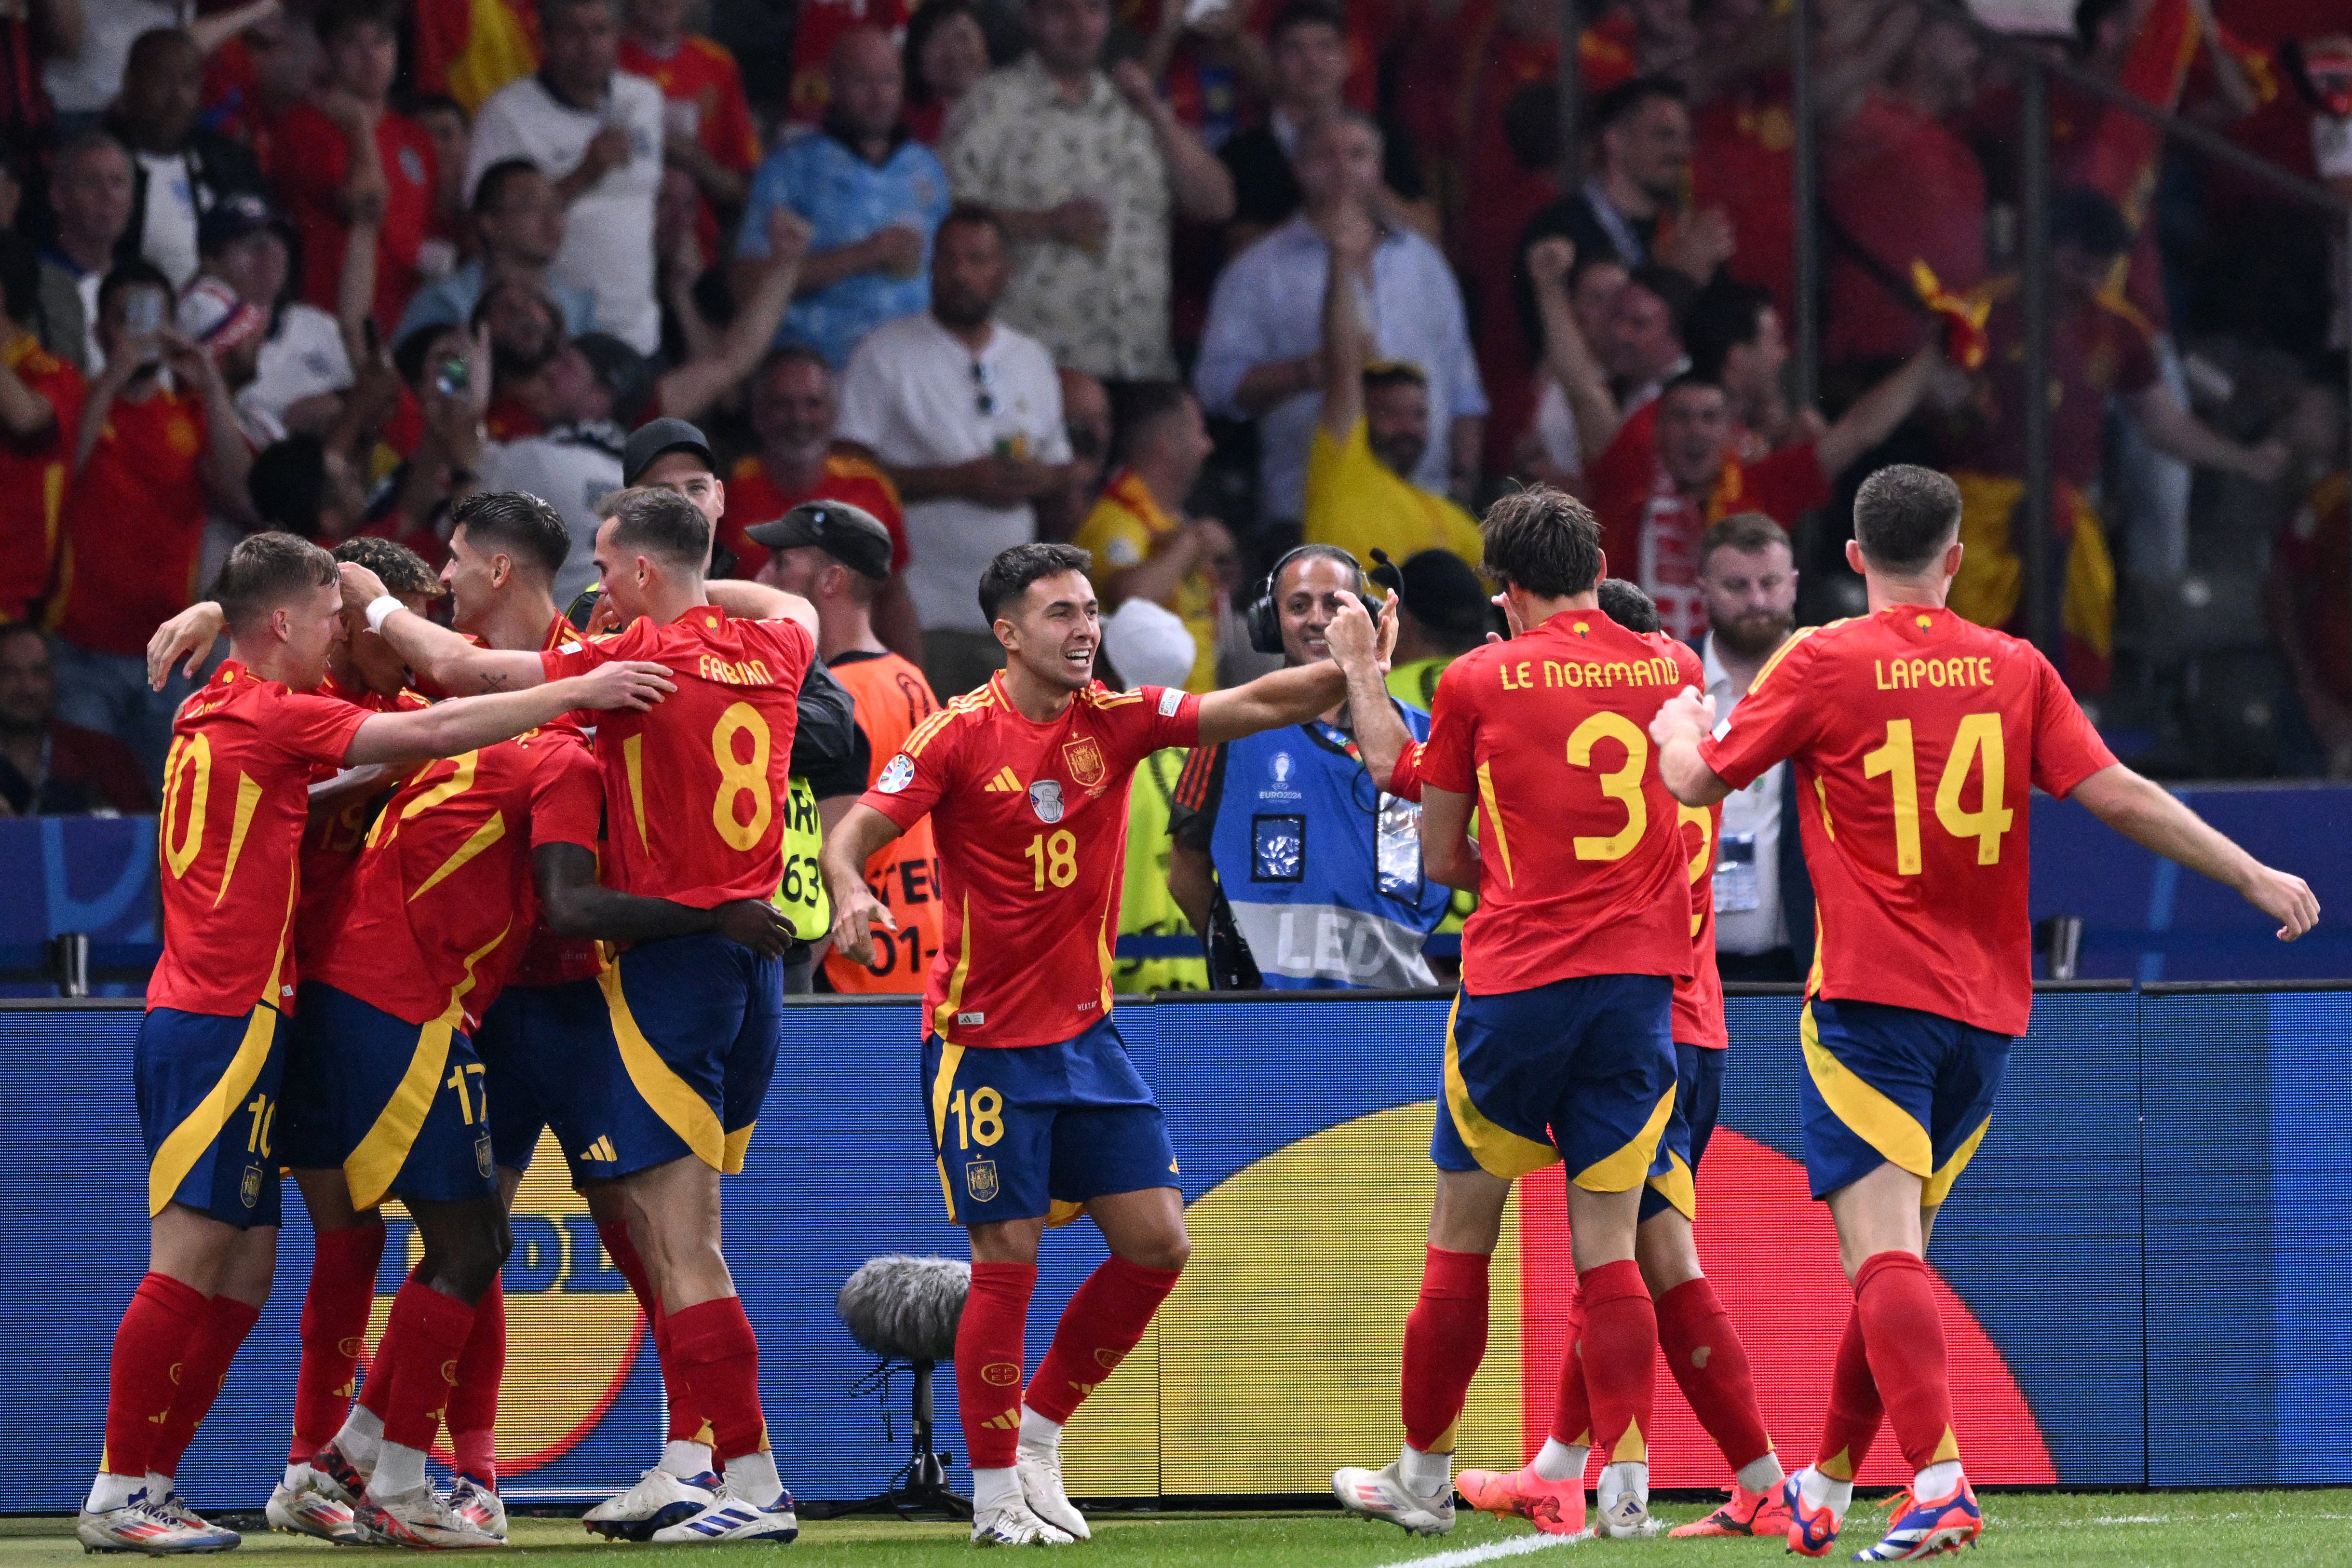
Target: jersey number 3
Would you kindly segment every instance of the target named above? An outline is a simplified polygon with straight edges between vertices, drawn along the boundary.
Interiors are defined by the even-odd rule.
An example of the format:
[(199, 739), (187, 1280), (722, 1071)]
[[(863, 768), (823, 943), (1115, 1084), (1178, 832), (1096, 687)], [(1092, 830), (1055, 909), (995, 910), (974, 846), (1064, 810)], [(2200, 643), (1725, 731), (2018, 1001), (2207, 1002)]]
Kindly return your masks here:
[[(1937, 821), (1953, 838), (1977, 840), (1977, 864), (1987, 867), (2000, 863), (2001, 837), (2012, 827), (2014, 811), (2005, 806), (2005, 747), (1998, 712), (1967, 714), (1960, 720), (1933, 803)], [(1898, 874), (1911, 876), (1922, 869), (1919, 787), (1911, 720), (1892, 720), (1887, 722), (1885, 743), (1863, 757), (1867, 779), (1891, 775)], [(1978, 808), (1968, 810), (1962, 801), (1971, 772), (1980, 766), (1982, 782)]]

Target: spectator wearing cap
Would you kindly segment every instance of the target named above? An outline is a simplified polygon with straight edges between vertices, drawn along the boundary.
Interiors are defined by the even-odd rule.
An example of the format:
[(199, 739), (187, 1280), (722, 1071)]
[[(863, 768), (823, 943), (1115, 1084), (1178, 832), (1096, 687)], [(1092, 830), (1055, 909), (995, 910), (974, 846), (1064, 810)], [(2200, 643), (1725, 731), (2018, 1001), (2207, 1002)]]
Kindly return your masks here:
[[(1156, 942), (1192, 937), (1194, 930), (1171, 890), (1171, 816), (1188, 752), (1171, 746), (1150, 753), (1138, 765), (1129, 795), (1126, 853), (1117, 935)], [(1097, 674), (1115, 687), (1131, 690), (1147, 685), (1179, 689), (1197, 663), (1198, 649), (1182, 619), (1148, 598), (1130, 598), (1102, 619)], [(1178, 956), (1116, 957), (1111, 980), (1120, 994), (1209, 988), (1207, 963), (1196, 952)]]
[[(179, 332), (210, 357), (231, 397), (239, 432), (255, 458), (286, 437), (286, 427), (271, 415), (247, 405), (240, 395), (254, 383), (260, 347), (267, 330), (268, 313), (243, 299), (226, 281), (199, 275), (178, 298), (174, 317)], [(249, 466), (246, 492), (236, 508), (213, 505), (208, 510), (204, 542), (195, 576), (197, 585), (212, 583), (231, 550), (257, 520), (251, 500), (251, 469)]]
[(62, 507), (87, 383), (71, 363), (44, 349), (33, 327), (38, 316), (39, 267), (28, 247), (12, 244), (0, 252), (0, 287), (5, 289), (5, 317), (0, 320), (0, 623), (27, 619), (48, 591), (59, 532)]
[(784, 141), (768, 156), (753, 182), (737, 252), (739, 264), (765, 258), (764, 214), (779, 205), (789, 206), (811, 225), (813, 248), (803, 269), (798, 299), (782, 327), (783, 340), (811, 344), (831, 366), (842, 366), (865, 334), (885, 321), (922, 312), (929, 305), (928, 263), (931, 239), (950, 204), (947, 172), (929, 148), (909, 137), (902, 122), (903, 80), (895, 47), (880, 28), (864, 26), (843, 33), (832, 47), (826, 116), (817, 132)]
[(552, 183), (533, 163), (520, 158), (505, 160), (484, 170), (473, 188), (470, 215), (480, 254), (418, 290), (410, 300), (393, 337), (395, 343), (423, 328), (467, 321), (489, 285), (515, 278), (542, 291), (559, 306), (566, 331), (577, 334), (594, 329), (596, 299), (593, 291), (551, 277), (549, 269), (562, 248), (567, 214)]
[(37, 626), (18, 622), (0, 626), (0, 815), (20, 817), (41, 816), (132, 816), (152, 814), (156, 796), (132, 752), (116, 737), (65, 721), (57, 717), (58, 681), (47, 638)]
[(1387, 682), (1390, 692), (1407, 706), (1430, 711), (1440, 675), (1454, 658), (1481, 646), (1496, 623), (1489, 594), (1475, 572), (1451, 552), (1429, 549), (1412, 555), (1399, 567), (1399, 630)]
[(345, 246), (355, 224), (375, 233), (375, 282), (371, 313), (380, 332), (389, 332), (422, 280), (424, 248), (435, 227), (439, 180), (435, 142), (420, 124), (391, 108), (387, 98), (398, 66), (400, 0), (324, 0), (315, 18), (326, 64), (326, 83), (308, 101), (287, 111), (278, 136), (278, 184), (300, 239), (303, 271), (299, 291), (310, 304), (332, 312), (336, 308)]
[(1215, 519), (1187, 517), (1182, 507), (1213, 447), (1198, 404), (1181, 382), (1135, 383), (1125, 391), (1118, 444), (1120, 466), (1072, 542), (1093, 557), (1089, 570), (1106, 614), (1135, 597), (1150, 601), (1179, 616), (1195, 648), (1192, 665), (1169, 684), (1199, 693), (1217, 688), (1220, 611), (1235, 563), (1234, 541)]
[(1297, 520), (1305, 513), (1307, 467), (1325, 384), (1321, 303), (1330, 268), (1330, 235), (1339, 223), (1374, 225), (1375, 244), (1367, 264), (1350, 275), (1348, 289), (1365, 293), (1372, 339), (1367, 357), (1415, 366), (1427, 408), (1426, 437), (1405, 474), (1425, 491), (1467, 494), (1476, 473), (1487, 404), (1471, 349), (1463, 296), (1437, 247), (1411, 228), (1382, 223), (1375, 215), (1382, 140), (1376, 125), (1352, 111), (1335, 111), (1302, 132), (1293, 164), (1306, 201), (1302, 211), (1234, 260), (1218, 281), (1210, 307), (1193, 383), (1210, 413), (1257, 421), (1259, 442), (1259, 509), (1261, 519)]
[(727, 509), (715, 537), (732, 554), (737, 575), (756, 573), (765, 555), (747, 533), (751, 526), (780, 517), (803, 502), (827, 500), (849, 503), (880, 521), (892, 540), (891, 571), (870, 607), (873, 626), (886, 647), (919, 665), (922, 653), (922, 628), (902, 576), (910, 560), (899, 493), (883, 468), (865, 451), (835, 439), (839, 413), (837, 380), (815, 349), (794, 343), (771, 352), (751, 379), (751, 419), (759, 449), (737, 460), (727, 479)]
[(255, 376), (237, 394), (238, 404), (248, 415), (272, 420), (289, 431), (321, 432), (336, 423), (356, 378), (341, 327), (331, 313), (289, 296), (290, 249), (288, 231), (265, 198), (244, 192), (227, 196), (206, 214), (200, 227), (200, 251), (205, 273), (219, 279), (268, 316), (268, 331), (259, 345)]
[[(818, 612), (820, 658), (853, 700), (856, 723), (866, 741), (868, 787), (914, 729), (939, 708), (919, 667), (887, 647), (878, 634), (874, 612), (893, 574), (894, 539), (889, 530), (868, 511), (845, 500), (816, 500), (797, 503), (778, 519), (748, 529), (747, 542), (764, 553), (756, 574), (759, 582), (806, 597)], [(896, 918), (896, 931), (877, 931), (874, 953), (863, 965), (835, 952), (824, 960), (829, 988), (839, 993), (919, 993), (940, 942), (943, 911), (929, 822), (926, 820), (869, 858), (865, 874)], [(819, 802), (828, 830), (847, 808), (845, 800)]]
[(193, 602), (208, 505), (228, 516), (245, 516), (250, 455), (229, 391), (212, 357), (172, 327), (173, 297), (168, 279), (151, 263), (133, 260), (110, 272), (100, 291), (100, 332), (109, 366), (92, 385), (81, 414), (61, 522), (64, 549), (55, 660), (60, 682), (60, 714), (69, 721), (114, 734), (130, 745), (152, 781), (160, 779), (173, 713), (190, 689), (184, 674), (174, 673), (158, 691), (148, 686), (143, 652), (150, 632)]
[(1032, 48), (1018, 63), (984, 77), (958, 107), (947, 128), (943, 153), (959, 200), (986, 204), (1000, 211), (1013, 245), (1013, 273), (1004, 300), (1005, 321), (1045, 342), (1054, 358), (1108, 382), (1171, 376), (1177, 370), (1170, 339), (1171, 220), (1222, 224), (1234, 213), (1233, 181), (1223, 164), (1160, 99), (1141, 67), (1129, 59), (1107, 75), (1098, 65), (1110, 26), (1108, 0), (1027, 0), (1025, 15)]
[(906, 528), (913, 557), (906, 581), (924, 633), (925, 667), (934, 690), (950, 699), (984, 684), (1003, 656), (973, 596), (972, 585), (997, 552), (1036, 535), (1035, 498), (1063, 482), (1069, 458), (1058, 377), (1043, 345), (993, 318), (1009, 274), (1002, 224), (988, 209), (959, 206), (941, 223), (933, 249), (930, 310), (877, 327), (859, 346), (843, 376), (839, 436), (875, 453), (906, 501)]
[(131, 155), (119, 141), (102, 130), (92, 129), (69, 139), (56, 153), (48, 188), (53, 233), (41, 253), (39, 336), (48, 352), (93, 377), (105, 368), (97, 336), (97, 294), (100, 283), (117, 259), (117, 248), (130, 227), (136, 181)]
[(262, 172), (248, 149), (200, 125), (202, 55), (191, 35), (173, 27), (142, 33), (132, 46), (108, 129), (132, 154), (134, 184), (129, 224), (117, 247), (117, 260), (140, 256), (156, 266), (177, 290), (194, 277), (198, 268), (198, 226), (202, 215), (234, 191), (266, 192)]
[(656, 294), (655, 206), (664, 165), (665, 114), (660, 89), (646, 79), (616, 68), (619, 31), (614, 0), (541, 0), (541, 63), (539, 73), (509, 82), (481, 105), (473, 131), (467, 185), (470, 193), (491, 166), (515, 157), (529, 160), (551, 182), (565, 208), (564, 237), (549, 272), (556, 280), (594, 293), (597, 329), (614, 334), (640, 353), (652, 353), (659, 342), (660, 311)]

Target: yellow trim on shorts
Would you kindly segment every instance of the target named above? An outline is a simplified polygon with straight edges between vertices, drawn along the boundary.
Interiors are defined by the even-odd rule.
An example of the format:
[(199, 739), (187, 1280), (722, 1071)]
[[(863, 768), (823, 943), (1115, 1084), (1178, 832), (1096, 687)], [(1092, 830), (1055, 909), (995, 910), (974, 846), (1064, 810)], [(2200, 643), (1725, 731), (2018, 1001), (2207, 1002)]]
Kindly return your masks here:
[(1633, 1139), (1611, 1154), (1577, 1173), (1572, 1179), (1577, 1186), (1596, 1193), (1618, 1193), (1637, 1187), (1643, 1183), (1675, 1106), (1676, 1089), (1671, 1084), (1655, 1106), (1643, 1128)]
[(1559, 1162), (1561, 1156), (1554, 1146), (1531, 1141), (1488, 1121), (1476, 1108), (1461, 1072), (1454, 1026), (1461, 995), (1458, 992), (1448, 1016), (1444, 1048), (1445, 1112), (1451, 1115), (1457, 1133), (1483, 1169), (1502, 1179), (1514, 1179)]
[(955, 1077), (965, 1048), (942, 1037), (940, 1060), (931, 1086), (932, 1128), (943, 1196), (950, 1222), (957, 1222), (956, 1204), (944, 1164), (944, 1127)]
[(1810, 1000), (1801, 1014), (1801, 1038), (1808, 1072), (1830, 1110), (1846, 1126), (1893, 1163), (1925, 1181), (1934, 1175), (1929, 1132), (1907, 1112), (1838, 1059), (1821, 1041)]
[(1666, 1173), (1650, 1176), (1646, 1184), (1666, 1199), (1671, 1205), (1687, 1220), (1696, 1221), (1696, 1195), (1694, 1173), (1680, 1154), (1669, 1152), (1671, 1168)]
[(716, 1110), (665, 1062), (637, 1025), (625, 996), (620, 968), (615, 964), (596, 976), (606, 1001), (614, 1036), (628, 1077), (639, 1096), (688, 1146), (693, 1154), (715, 1170), (727, 1171), (727, 1141)]
[(729, 1131), (724, 1135), (724, 1163), (720, 1168), (723, 1173), (731, 1174), (740, 1173), (744, 1167), (749, 1144), (756, 1128), (755, 1121), (740, 1128)]
[(237, 1050), (214, 1087), (165, 1138), (151, 1163), (149, 1196), (150, 1218), (161, 1214), (196, 1163), (238, 1110), (268, 1059), (278, 1016), (275, 1008), (263, 1005), (254, 1007)]
[(1929, 1206), (1940, 1205), (1948, 1197), (1958, 1179), (1972, 1158), (1990, 1129), (1991, 1116), (1989, 1110), (1985, 1118), (1945, 1163), (1928, 1178), (1922, 1197), (1922, 1205)]
[(1055, 1228), (1074, 1223), (1086, 1213), (1086, 1203), (1049, 1198), (1049, 1210), (1045, 1221), (1047, 1228)]
[(362, 1212), (377, 1206), (390, 1189), (432, 1109), (449, 1055), (457, 1016), (462, 1016), (453, 1004), (452, 1009), (420, 1028), (409, 1065), (371, 1128), (342, 1164), (353, 1207)]

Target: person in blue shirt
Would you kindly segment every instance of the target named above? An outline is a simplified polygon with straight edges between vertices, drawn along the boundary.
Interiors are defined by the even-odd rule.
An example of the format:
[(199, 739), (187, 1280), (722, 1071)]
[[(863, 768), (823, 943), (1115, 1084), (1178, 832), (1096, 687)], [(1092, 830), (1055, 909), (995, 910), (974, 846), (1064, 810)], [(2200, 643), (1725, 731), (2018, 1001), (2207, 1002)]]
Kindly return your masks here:
[[(1171, 814), (1171, 893), (1210, 947), (1212, 984), (1224, 989), (1422, 988), (1437, 984), (1422, 947), (1447, 914), (1450, 890), (1422, 873), (1418, 805), (1388, 795), (1360, 758), (1349, 702), (1305, 723), (1192, 752), (1178, 782)], [(1247, 616), (1253, 646), (1298, 667), (1332, 658), (1323, 635), (1347, 595), (1364, 593), (1365, 576), (1352, 555), (1333, 546), (1309, 543), (1280, 558)], [(1417, 741), (1428, 737), (1429, 715), (1383, 694)]]
[(828, 64), (830, 92), (826, 119), (819, 129), (784, 142), (769, 154), (754, 176), (736, 251), (737, 271), (755, 267), (767, 257), (764, 224), (768, 212), (782, 205), (798, 213), (813, 227), (812, 251), (803, 263), (794, 301), (775, 342), (807, 343), (838, 370), (865, 334), (881, 322), (928, 310), (929, 244), (951, 201), (946, 172), (930, 150), (910, 138), (901, 120), (903, 76), (897, 50), (882, 29), (861, 26), (837, 38)]

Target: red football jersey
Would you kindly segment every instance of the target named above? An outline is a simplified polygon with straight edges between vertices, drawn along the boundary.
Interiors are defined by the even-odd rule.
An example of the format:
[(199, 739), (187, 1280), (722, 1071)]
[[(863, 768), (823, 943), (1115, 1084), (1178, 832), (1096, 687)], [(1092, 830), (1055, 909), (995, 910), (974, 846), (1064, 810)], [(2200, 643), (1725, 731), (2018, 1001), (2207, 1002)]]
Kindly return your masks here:
[(1440, 680), (1419, 769), (1427, 784), (1473, 797), (1480, 815), (1482, 862), (1478, 906), (1463, 932), (1463, 986), (1475, 995), (1524, 990), (1575, 976), (1627, 973), (1692, 975), (1691, 903), (1675, 801), (1666, 793), (1654, 761), (1647, 726), (1666, 698), (1697, 677), (1646, 639), (1594, 610), (1561, 612), (1518, 638), (1473, 650), (1448, 666)]
[(231, 659), (181, 706), (167, 762), (158, 831), (164, 939), (163, 954), (147, 989), (148, 1005), (219, 1016), (242, 1016), (262, 1002), (290, 1012), (296, 978), (289, 935), (299, 891), (299, 848), (307, 816), (309, 787), (339, 768), (368, 711), (341, 700), (294, 692)]
[(530, 852), (544, 843), (566, 843), (595, 847), (604, 798), (594, 763), (573, 731), (556, 727), (416, 768), (377, 817), (353, 875), (342, 933), (311, 976), (418, 1026), (446, 1016), (460, 1029), (470, 1031), (509, 973), (538, 918)]
[(63, 605), (53, 624), (63, 638), (94, 651), (140, 655), (154, 627), (193, 604), (208, 508), (200, 468), (207, 439), (204, 405), (193, 392), (156, 392), (140, 403), (119, 398), (109, 409), (96, 446), (67, 488), (61, 523), (65, 549), (57, 598)]
[(28, 441), (0, 433), (0, 495), (8, 498), (4, 521), (0, 521), (0, 621), (22, 618), (46, 594), (58, 552), (62, 510), (86, 393), (85, 381), (77, 368), (47, 353), (32, 335), (22, 332), (0, 347), (0, 358), (35, 393), (48, 399), (56, 414), (50, 426)]
[(2028, 643), (1971, 624), (1947, 609), (1898, 605), (1799, 633), (1763, 668), (1749, 693), (1700, 750), (1703, 759), (1732, 788), (1742, 787), (1780, 759), (1791, 759), (1806, 863), (1815, 889), (1817, 939), (1810, 994), (1920, 1009), (2012, 1037), (2025, 1033), (2032, 1003), (2027, 818), (2032, 786), (2060, 797), (2115, 760), (2046, 659)]
[[(301, 888), (295, 932), (296, 953), (301, 973), (310, 973), (341, 933), (352, 874), (366, 837), (374, 808), (395, 782), (388, 778), (380, 789), (347, 799), (338, 810), (316, 812), (304, 826), (299, 853)], [(366, 713), (416, 710), (431, 705), (425, 698), (411, 689), (388, 699), (367, 689), (347, 690), (330, 675), (314, 695), (350, 703)]]
[[(593, 976), (603, 971), (604, 960), (599, 943), (593, 938), (559, 936), (546, 926), (542, 916), (535, 924), (506, 980), (512, 986), (554, 985)], [(542, 650), (554, 649), (579, 637), (580, 632), (562, 611), (557, 612), (551, 621), (541, 643)], [(567, 716), (562, 726), (578, 733), (577, 714)], [(601, 847), (592, 840), (591, 848)]]
[(586, 673), (610, 660), (646, 660), (666, 666), (677, 689), (648, 712), (614, 710), (597, 715), (596, 755), (612, 806), (605, 879), (621, 890), (708, 909), (733, 900), (772, 896), (783, 878), (782, 832), (799, 687), (814, 655), (814, 642), (800, 623), (730, 617), (719, 607), (700, 604), (663, 626), (642, 617), (617, 634), (567, 644), (540, 656), (549, 680)]
[[(1728, 1043), (1716, 948), (1713, 874), (1719, 839), (1722, 808), (1720, 803), (1706, 809), (1677, 805), (1677, 827), (1682, 836), (1691, 906), (1690, 926), (1694, 973), (1675, 983), (1672, 1037), (1675, 1044), (1711, 1049), (1727, 1048)], [(1660, 632), (1648, 638), (1674, 658), (1686, 685), (1705, 689), (1704, 665), (1693, 649)]]
[[(304, 101), (286, 110), (276, 128), (273, 177), (301, 241), (299, 292), (308, 303), (334, 313), (345, 241), (350, 227), (338, 205), (351, 167), (350, 140), (344, 132), (314, 105)], [(378, 231), (376, 283), (372, 313), (380, 331), (389, 332), (423, 280), (417, 268), (419, 249), (432, 231), (438, 175), (435, 145), (422, 124), (389, 110), (377, 121), (374, 135), (387, 200)]]
[(1077, 693), (1060, 717), (1034, 723), (1013, 707), (1001, 672), (980, 690), (957, 699), (915, 729), (862, 800), (905, 829), (931, 816), (945, 913), (941, 946), (926, 983), (927, 1030), (955, 1047), (1020, 1047), (1070, 1040), (1109, 1014), (1112, 1006), (1111, 969), (1124, 873), (1129, 791), (1134, 766), (1155, 750), (1198, 743), (1200, 699), (1179, 689), (1150, 687), (1116, 693), (1098, 682)]
[(769, 558), (767, 549), (749, 540), (748, 528), (778, 520), (802, 502), (821, 499), (845, 501), (864, 509), (884, 524), (891, 538), (891, 571), (903, 573), (912, 558), (905, 538), (902, 505), (897, 489), (881, 468), (853, 452), (836, 451), (827, 456), (819, 482), (806, 490), (789, 491), (778, 484), (756, 454), (740, 458), (727, 478), (727, 509), (717, 529), (717, 541), (731, 552), (736, 559), (735, 576), (753, 577)]

